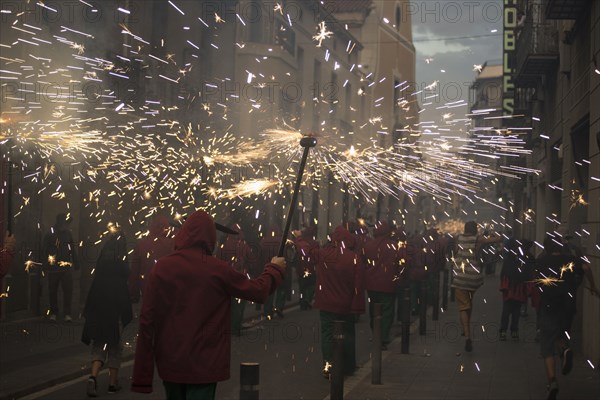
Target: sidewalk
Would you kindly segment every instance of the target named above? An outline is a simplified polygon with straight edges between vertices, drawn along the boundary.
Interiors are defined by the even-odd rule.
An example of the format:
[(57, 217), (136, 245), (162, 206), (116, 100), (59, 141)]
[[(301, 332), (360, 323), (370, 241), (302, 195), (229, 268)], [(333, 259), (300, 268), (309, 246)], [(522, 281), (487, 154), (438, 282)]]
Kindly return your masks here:
[[(539, 344), (535, 342), (535, 314), (530, 308), (528, 317), (520, 319), (520, 341), (509, 339), (505, 342), (498, 341), (498, 331), (501, 308), (501, 296), (498, 290), (498, 277), (488, 277), (484, 286), (477, 293), (475, 298), (472, 324), (474, 334), (473, 353), (464, 353), (464, 339), (461, 334), (456, 303), (449, 302), (449, 310), (440, 314), (439, 321), (427, 320), (427, 336), (420, 336), (416, 333), (410, 333), (410, 355), (400, 353), (400, 338), (395, 338), (388, 351), (383, 353), (382, 370), (382, 385), (371, 385), (371, 361), (364, 367), (361, 375), (347, 380), (345, 384), (345, 399), (546, 399), (546, 379), (543, 361), (539, 353)], [(558, 375), (559, 388), (558, 399), (597, 399), (600, 392), (600, 377), (597, 366), (594, 370), (577, 350), (576, 342), (573, 371), (567, 376)], [(575, 333), (575, 343), (579, 336)]]

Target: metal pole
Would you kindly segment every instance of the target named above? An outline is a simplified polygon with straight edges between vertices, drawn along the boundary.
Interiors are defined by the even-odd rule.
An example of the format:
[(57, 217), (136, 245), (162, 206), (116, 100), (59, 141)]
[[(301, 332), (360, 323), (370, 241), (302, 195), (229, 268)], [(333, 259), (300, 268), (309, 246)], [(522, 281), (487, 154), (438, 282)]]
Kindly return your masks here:
[(442, 294), (442, 307), (444, 311), (447, 311), (448, 307), (448, 300), (449, 278), (449, 271), (446, 267), (443, 271), (443, 275)]
[[(8, 154), (7, 177), (7, 231), (12, 235), (13, 231), (12, 227), (13, 213), (13, 171), (12, 148), (12, 140), (7, 140), (6, 144), (8, 148)], [(4, 232), (1, 233), (4, 235)]]
[(440, 292), (440, 271), (435, 271), (433, 274), (433, 298), (432, 320), (435, 321), (439, 320)]
[(381, 384), (382, 353), (382, 303), (375, 303), (373, 306), (373, 343), (372, 376), (372, 384), (377, 385)]
[(317, 142), (316, 138), (307, 136), (301, 139), (300, 144), (304, 149), (298, 173), (290, 206), (289, 208), (285, 226), (282, 237), (278, 253), (278, 257), (283, 257), (286, 243), (296, 205), (303, 174), (305, 167), (310, 148), (315, 146)]
[(401, 340), (402, 338), (401, 347), (401, 354), (408, 354), (409, 352), (410, 321), (410, 286), (403, 287), (402, 316), (402, 333)]
[(344, 373), (343, 369), (344, 361), (343, 347), (344, 339), (344, 334), (343, 329), (344, 321), (334, 321), (333, 330), (333, 362), (331, 368), (330, 400), (343, 400), (344, 390)]
[(259, 400), (259, 363), (240, 363), (240, 394), (239, 396), (240, 400)]
[(427, 279), (420, 282), (419, 297), (419, 333), (421, 336), (426, 335), (426, 327), (427, 305)]

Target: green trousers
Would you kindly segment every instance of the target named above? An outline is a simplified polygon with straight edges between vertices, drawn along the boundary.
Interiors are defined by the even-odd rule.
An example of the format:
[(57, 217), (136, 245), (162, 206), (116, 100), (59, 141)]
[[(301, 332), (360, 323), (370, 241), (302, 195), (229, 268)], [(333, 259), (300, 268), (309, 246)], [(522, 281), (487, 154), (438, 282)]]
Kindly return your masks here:
[(389, 293), (374, 291), (368, 291), (369, 300), (369, 313), (371, 330), (373, 330), (374, 308), (375, 303), (382, 303), (382, 344), (386, 345), (390, 343), (390, 334), (394, 316), (395, 302), (397, 294), (395, 293)]
[(188, 384), (174, 383), (163, 381), (167, 400), (213, 400), (215, 399), (217, 383), (201, 384)]
[(241, 327), (242, 325), (244, 312), (246, 304), (246, 300), (232, 298), (231, 307), (231, 326), (232, 334), (239, 336), (241, 335)]
[(339, 314), (322, 311), (320, 311), (321, 335), (322, 352), (324, 364), (333, 364), (333, 343), (334, 321), (343, 321), (343, 332), (344, 336), (343, 349), (343, 358), (344, 360), (343, 371), (345, 375), (349, 375), (353, 374), (356, 368), (355, 332), (355, 314)]

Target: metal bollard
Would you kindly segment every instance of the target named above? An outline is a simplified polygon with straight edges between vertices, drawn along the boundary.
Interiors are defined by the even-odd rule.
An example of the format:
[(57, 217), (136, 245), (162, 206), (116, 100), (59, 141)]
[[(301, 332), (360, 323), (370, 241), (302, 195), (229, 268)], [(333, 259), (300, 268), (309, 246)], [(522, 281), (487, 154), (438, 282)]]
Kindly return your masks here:
[(410, 321), (410, 288), (411, 287), (407, 286), (403, 288), (402, 316), (401, 349), (401, 354), (408, 354), (409, 352)]
[(344, 321), (334, 321), (333, 332), (333, 360), (331, 368), (330, 393), (330, 400), (343, 400), (344, 390), (344, 373), (343, 369), (344, 361), (343, 347), (344, 339), (344, 334), (343, 329)]
[(442, 307), (444, 311), (447, 311), (448, 307), (448, 301), (449, 275), (449, 271), (446, 267), (443, 271), (443, 275), (442, 296)]
[(259, 400), (259, 363), (240, 363), (240, 400)]
[(433, 288), (433, 292), (432, 301), (433, 301), (432, 318), (433, 321), (437, 321), (439, 319), (440, 287), (440, 271), (434, 271), (432, 279)]
[(426, 327), (427, 305), (427, 280), (425, 280), (420, 283), (419, 298), (419, 333), (421, 336), (426, 335)]
[(382, 349), (382, 303), (375, 303), (373, 306), (374, 315), (373, 318), (373, 341), (372, 376), (372, 384), (381, 384)]

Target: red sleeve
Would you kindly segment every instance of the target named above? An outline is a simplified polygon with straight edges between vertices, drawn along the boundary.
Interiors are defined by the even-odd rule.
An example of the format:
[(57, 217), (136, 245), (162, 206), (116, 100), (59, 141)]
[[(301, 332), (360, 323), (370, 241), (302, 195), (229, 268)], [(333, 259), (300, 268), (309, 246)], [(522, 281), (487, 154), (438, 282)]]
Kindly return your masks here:
[(155, 325), (159, 313), (160, 299), (160, 294), (157, 287), (157, 279), (159, 279), (155, 273), (156, 269), (153, 269), (147, 281), (140, 315), (138, 337), (135, 355), (131, 389), (133, 392), (146, 393), (151, 393), (154, 374), (154, 347)]
[(243, 299), (261, 304), (265, 302), (270, 294), (280, 285), (284, 277), (284, 270), (280, 267), (274, 264), (267, 264), (264, 269), (261, 275), (255, 279), (250, 279), (244, 274), (238, 272), (232, 269), (226, 269), (226, 274), (225, 281), (228, 292), (232, 297)]
[(6, 250), (0, 250), (0, 281), (7, 274), (10, 268), (12, 261), (14, 253), (12, 251)]

